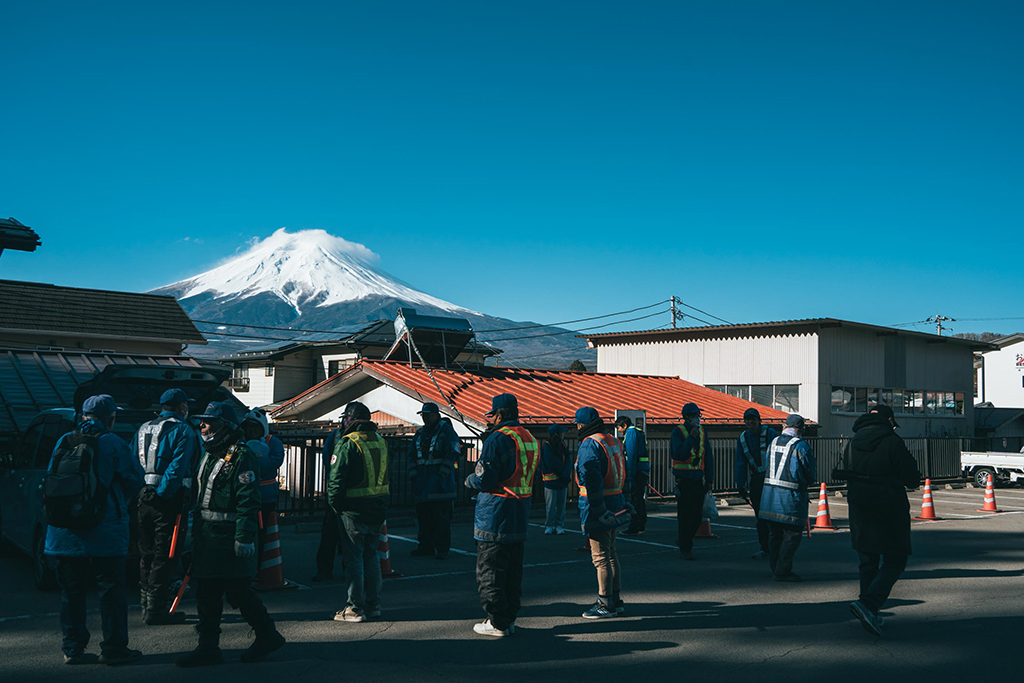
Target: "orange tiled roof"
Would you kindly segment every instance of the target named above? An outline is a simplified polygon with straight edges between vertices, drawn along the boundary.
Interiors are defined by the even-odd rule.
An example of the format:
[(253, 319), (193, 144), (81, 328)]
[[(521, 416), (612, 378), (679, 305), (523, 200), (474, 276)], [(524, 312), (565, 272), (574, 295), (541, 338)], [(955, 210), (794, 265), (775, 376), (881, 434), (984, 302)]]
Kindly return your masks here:
[[(568, 421), (580, 406), (593, 406), (607, 422), (613, 420), (616, 409), (646, 410), (649, 423), (677, 423), (680, 419), (680, 410), (686, 402), (695, 402), (701, 407), (705, 421), (723, 424), (742, 424), (742, 414), (747, 408), (756, 407), (765, 421), (784, 421), (787, 413), (730, 396), (675, 377), (486, 367), (475, 371), (432, 370), (434, 379), (459, 411), (468, 418), (484, 423), (494, 395), (509, 392), (518, 398), (521, 420), (525, 423)], [(363, 360), (343, 373), (364, 372), (398, 388), (404, 388), (442, 406), (446, 404), (426, 370), (400, 362)], [(306, 392), (310, 393), (330, 382), (332, 377)], [(302, 394), (288, 403), (302, 399)]]

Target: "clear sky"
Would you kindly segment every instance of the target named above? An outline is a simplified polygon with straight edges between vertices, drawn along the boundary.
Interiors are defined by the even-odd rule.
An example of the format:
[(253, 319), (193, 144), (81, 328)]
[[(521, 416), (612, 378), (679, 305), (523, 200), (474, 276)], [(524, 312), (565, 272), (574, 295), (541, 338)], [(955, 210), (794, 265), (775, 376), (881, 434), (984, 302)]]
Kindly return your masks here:
[[(1024, 317), (1020, 250), (1024, 179), (1024, 2), (825, 2), (815, 1), (517, 2), (41, 2), (5, 2), (1, 11), (0, 216), (13, 216), (40, 232), (44, 245), (34, 254), (4, 252), (0, 277), (113, 289), (146, 290), (198, 273), (278, 228), (322, 228), (373, 249), (384, 269), (434, 295), (494, 315), (551, 322), (640, 306), (674, 295), (733, 322), (827, 316), (884, 324), (921, 320), (937, 312), (958, 318)], [(1024, 330), (1023, 321), (957, 323), (955, 331)], [(657, 326), (668, 318), (633, 324)]]

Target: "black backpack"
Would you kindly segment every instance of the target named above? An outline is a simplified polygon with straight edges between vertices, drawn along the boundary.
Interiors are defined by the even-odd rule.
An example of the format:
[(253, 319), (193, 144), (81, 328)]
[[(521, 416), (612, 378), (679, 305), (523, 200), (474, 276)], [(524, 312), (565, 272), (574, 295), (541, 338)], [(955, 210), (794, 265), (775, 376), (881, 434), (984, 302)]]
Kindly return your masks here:
[(66, 435), (55, 452), (44, 482), (43, 499), (47, 523), (54, 527), (70, 529), (88, 529), (96, 526), (104, 519), (108, 498), (108, 488), (100, 481), (98, 464), (99, 440), (98, 435), (86, 435), (76, 430)]

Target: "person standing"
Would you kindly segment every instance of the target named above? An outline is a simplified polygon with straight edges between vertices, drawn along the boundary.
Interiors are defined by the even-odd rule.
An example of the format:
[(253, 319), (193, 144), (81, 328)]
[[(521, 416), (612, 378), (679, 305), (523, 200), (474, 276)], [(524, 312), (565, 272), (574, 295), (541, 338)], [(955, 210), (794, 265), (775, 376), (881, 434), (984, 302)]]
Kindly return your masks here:
[(643, 534), (645, 532), (647, 517), (646, 500), (650, 471), (650, 466), (645, 433), (633, 424), (630, 418), (621, 415), (615, 422), (616, 430), (625, 450), (626, 468), (626, 475), (630, 483), (631, 498), (630, 502), (635, 512), (632, 516), (628, 529), (621, 533), (628, 536)]
[(911, 553), (910, 508), (905, 489), (916, 489), (920, 484), (921, 475), (914, 459), (895, 430), (898, 426), (890, 406), (880, 405), (856, 420), (853, 429), (855, 434), (848, 447), (848, 498), (852, 545), (859, 555), (860, 597), (848, 607), (869, 633), (880, 636), (883, 623), (879, 613), (906, 566)]
[(524, 555), (530, 511), (533, 482), (540, 458), (538, 441), (519, 422), (518, 400), (511, 394), (500, 394), (492, 398), (492, 409), (486, 414), (491, 421), (489, 430), (485, 432), (482, 452), (473, 472), (465, 481), (465, 486), (478, 492), (475, 512), (474, 537), (477, 542), (477, 584), (482, 606), (488, 617), (485, 621), (474, 625), (474, 632), (483, 635), (502, 637), (510, 635), (521, 606)]
[(412, 479), (418, 526), (418, 547), (411, 551), (412, 556), (434, 556), (441, 561), (448, 557), (451, 543), (451, 523), (456, 492), (455, 470), (461, 450), (461, 442), (449, 418), (442, 417), (438, 406), (431, 401), (423, 404), (418, 414), (422, 416), (424, 426), (418, 430), (409, 447), (408, 458), (409, 475)]
[(160, 398), (162, 411), (155, 419), (142, 425), (136, 436), (137, 455), (145, 473), (145, 485), (139, 495), (138, 514), (138, 545), (140, 557), (140, 598), (143, 622), (148, 625), (185, 623), (185, 616), (183, 612), (169, 613), (168, 605), (175, 564), (170, 557), (171, 543), (176, 527), (180, 526), (183, 513), (190, 502), (191, 486), (198, 458), (196, 433), (186, 419), (188, 414), (188, 397), (182, 389), (174, 388), (164, 392)]
[(568, 487), (573, 466), (571, 455), (563, 442), (562, 435), (567, 430), (563, 425), (553, 424), (548, 427), (548, 437), (541, 445), (541, 457), (540, 470), (544, 493), (546, 516), (544, 535), (563, 535)]
[(227, 402), (211, 402), (203, 413), (198, 415), (205, 452), (197, 471), (196, 496), (197, 508), (194, 512), (193, 547), (191, 575), (196, 585), (196, 597), (199, 622), (196, 628), (199, 641), (196, 649), (175, 659), (176, 666), (186, 668), (223, 663), (223, 655), (219, 647), (224, 599), (239, 612), (255, 633), (255, 640), (241, 656), (241, 662), (248, 663), (262, 661), (271, 653), (283, 647), (286, 642), (251, 585), (257, 569), (256, 540), (260, 502), (257, 456), (246, 446), (234, 409)]
[[(316, 555), (316, 561), (317, 571), (311, 579), (312, 582), (324, 582), (332, 580), (335, 558), (341, 551), (341, 540), (340, 523), (331, 506), (326, 504), (321, 529), (321, 536)], [(337, 437), (337, 430), (333, 430), (325, 437), (321, 455), (325, 479), (329, 479), (330, 463)]]
[(580, 441), (575, 469), (580, 492), (578, 503), (582, 526), (587, 535), (593, 563), (597, 571), (598, 597), (594, 605), (582, 614), (583, 618), (598, 619), (618, 616), (625, 609), (621, 599), (621, 573), (615, 544), (618, 528), (616, 515), (627, 509), (628, 483), (625, 474), (626, 465), (621, 445), (616, 437), (606, 432), (605, 425), (595, 408), (583, 407), (576, 411), (575, 418), (578, 437)]
[(762, 494), (759, 517), (767, 521), (769, 529), (769, 565), (775, 581), (784, 582), (798, 582), (803, 579), (792, 571), (793, 558), (800, 544), (808, 519), (808, 487), (816, 481), (816, 462), (811, 446), (801, 438), (806, 426), (804, 418), (797, 414), (787, 416), (784, 432), (773, 440), (769, 448), (765, 482)]
[(705, 494), (712, 489), (714, 474), (714, 457), (709, 439), (701, 422), (701, 411), (695, 403), (686, 403), (682, 409), (683, 424), (673, 428), (670, 437), (670, 454), (676, 485), (677, 509), (677, 543), (683, 560), (693, 560), (693, 539), (701, 524)]
[(768, 522), (760, 518), (760, 505), (764, 486), (767, 454), (768, 447), (778, 435), (777, 431), (762, 424), (760, 413), (754, 408), (749, 408), (744, 413), (743, 417), (746, 430), (739, 436), (736, 447), (734, 472), (736, 484), (741, 497), (753, 508), (756, 520), (756, 526), (760, 548), (758, 552), (752, 555), (752, 559), (767, 559), (769, 555), (769, 535)]
[(377, 425), (372, 421), (369, 409), (361, 403), (353, 401), (346, 406), (332, 456), (328, 485), (328, 503), (339, 520), (344, 577), (347, 588), (347, 605), (335, 614), (334, 621), (357, 623), (381, 616), (380, 595), (382, 587), (382, 574), (377, 552), (383, 525), (386, 519), (389, 492), (388, 453), (387, 443), (377, 432)]
[(265, 412), (262, 408), (257, 407), (246, 413), (241, 424), (246, 440), (246, 444), (256, 454), (259, 467), (259, 488), (261, 500), (262, 523), (258, 529), (257, 558), (257, 566), (262, 560), (266, 534), (266, 529), (269, 525), (270, 513), (276, 513), (279, 494), (278, 471), (284, 460), (284, 446), (282, 441), (270, 433), (269, 421)]
[[(60, 520), (55, 506), (48, 505), (44, 552), (57, 560), (56, 574), (61, 590), (60, 624), (63, 636), (61, 648), (65, 664), (74, 665), (96, 662), (115, 665), (137, 661), (143, 653), (129, 648), (127, 595), (125, 589), (126, 558), (129, 544), (129, 503), (144, 486), (144, 471), (126, 442), (112, 432), (116, 419), (116, 404), (111, 396), (104, 394), (88, 397), (82, 405), (82, 419), (72, 432), (61, 437), (56, 445), (49, 464), (44, 500), (57, 491), (51, 489), (50, 479), (67, 470), (60, 463), (94, 457), (97, 477), (95, 489), (95, 520), (87, 524), (70, 518)], [(98, 659), (85, 652), (90, 639), (86, 618), (86, 597), (93, 579), (98, 587), (103, 638)], [(80, 506), (71, 504), (69, 510)]]

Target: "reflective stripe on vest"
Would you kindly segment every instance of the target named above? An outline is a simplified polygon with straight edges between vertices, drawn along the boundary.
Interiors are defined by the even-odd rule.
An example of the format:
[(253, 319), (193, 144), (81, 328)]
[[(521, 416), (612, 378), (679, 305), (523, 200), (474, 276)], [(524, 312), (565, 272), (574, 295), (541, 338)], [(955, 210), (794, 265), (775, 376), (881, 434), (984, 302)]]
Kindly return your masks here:
[[(673, 471), (703, 470), (705, 461), (705, 437), (703, 425), (698, 425), (698, 434), (699, 446), (695, 457), (691, 448), (691, 457), (687, 460), (672, 460), (672, 467)], [(689, 438), (690, 434), (684, 425), (679, 426), (685, 440)]]
[(627, 434), (630, 429), (636, 430), (640, 435), (643, 440), (644, 446), (644, 455), (637, 459), (637, 463), (645, 463), (649, 462), (649, 459), (646, 447), (646, 437), (645, 433), (641, 430), (634, 426), (627, 427)]
[[(431, 458), (428, 454), (435, 451), (434, 445), (436, 440), (442, 432), (440, 422), (434, 429), (428, 443), (423, 443), (428, 440), (423, 439), (423, 431), (421, 430), (415, 435), (416, 445), (416, 466), (422, 466), (441, 465), (446, 462), (444, 458)], [(424, 453), (424, 446), (428, 452)]]
[(515, 469), (511, 477), (499, 483), (495, 489), (486, 493), (501, 497), (528, 498), (532, 496), (532, 488), (534, 476), (540, 460), (540, 452), (539, 442), (523, 427), (504, 426), (496, 430), (512, 438), (515, 445)]
[(759, 474), (763, 474), (766, 470), (766, 466), (767, 442), (766, 438), (767, 434), (767, 427), (762, 425), (759, 436), (760, 446), (761, 466), (757, 465), (750, 452), (747, 441), (746, 436), (749, 430), (744, 431), (740, 438), (741, 445), (744, 455), (747, 460), (749, 467)]
[(386, 442), (379, 434), (354, 431), (342, 437), (353, 441), (363, 457), (365, 475), (359, 486), (345, 490), (345, 498), (366, 498), (384, 496), (389, 495), (388, 470), (388, 451)]
[[(211, 511), (211, 504), (213, 492), (213, 486), (216, 479), (224, 467), (233, 457), (238, 447), (232, 444), (224, 458), (219, 459), (214, 465), (208, 478), (207, 479), (200, 504), (201, 511)], [(201, 476), (204, 468), (209, 457), (209, 453), (205, 453), (203, 458), (197, 471), (197, 476)]]
[(798, 490), (802, 487), (796, 482), (785, 480), (781, 478), (786, 469), (790, 457), (797, 443), (802, 440), (798, 437), (794, 437), (785, 445), (778, 445), (778, 436), (772, 442), (770, 449), (770, 457), (768, 473), (765, 483), (778, 487), (794, 490)]
[[(607, 434), (595, 434), (587, 437), (583, 440), (592, 439), (600, 443), (606, 455), (608, 463), (602, 486), (604, 496), (621, 494), (623, 489), (625, 476), (625, 463), (622, 449), (618, 441), (614, 436)], [(579, 480), (579, 473), (577, 469), (577, 483), (579, 487), (581, 497), (588, 497), (587, 489)]]
[(228, 512), (221, 512), (204, 509), (200, 511), (201, 518), (206, 521), (236, 521), (236, 513)]
[(162, 473), (157, 471), (158, 461), (157, 457), (160, 439), (166, 426), (170, 423), (184, 423), (181, 419), (175, 416), (163, 416), (142, 425), (139, 430), (137, 437), (137, 451), (139, 459), (145, 473), (145, 484), (152, 486), (158, 486), (162, 478)]

